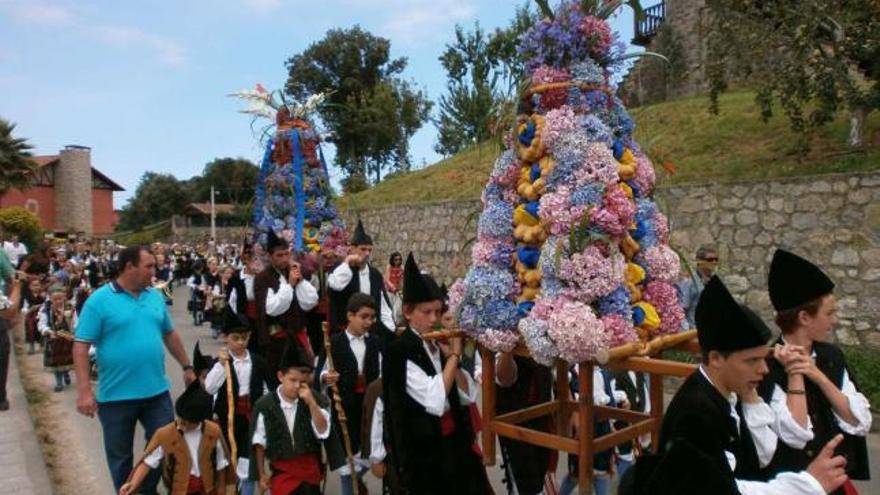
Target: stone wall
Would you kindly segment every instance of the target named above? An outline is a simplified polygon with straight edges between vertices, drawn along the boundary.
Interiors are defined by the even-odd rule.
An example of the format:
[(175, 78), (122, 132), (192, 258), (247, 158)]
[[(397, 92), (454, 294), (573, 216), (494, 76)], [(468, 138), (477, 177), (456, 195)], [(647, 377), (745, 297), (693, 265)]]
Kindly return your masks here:
[[(720, 257), (720, 271), (733, 292), (771, 321), (771, 309), (766, 291), (766, 273), (774, 248), (784, 247), (812, 259), (825, 269), (836, 281), (840, 323), (837, 330), (837, 339), (846, 344), (863, 344), (880, 349), (880, 173), (818, 176), (750, 182), (659, 188), (655, 199), (670, 219), (671, 243), (691, 260), (697, 247), (703, 244), (716, 244)], [(414, 250), (422, 267), (449, 283), (466, 272), (480, 208), (479, 200), (392, 206), (367, 210), (342, 212), (350, 226), (359, 214), (376, 244), (374, 264), (383, 270), (390, 252)]]

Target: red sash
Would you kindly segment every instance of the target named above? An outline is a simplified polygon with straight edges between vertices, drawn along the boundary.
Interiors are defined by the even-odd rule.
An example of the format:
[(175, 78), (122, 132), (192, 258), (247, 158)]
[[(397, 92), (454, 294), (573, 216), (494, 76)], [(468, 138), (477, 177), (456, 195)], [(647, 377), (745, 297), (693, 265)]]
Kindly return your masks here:
[(456, 426), (455, 420), (451, 410), (446, 412), (440, 417), (441, 423), (441, 430), (442, 436), (447, 437), (454, 433)]
[(203, 486), (201, 478), (190, 474), (187, 489), (187, 495), (201, 495), (203, 492)]
[(248, 318), (253, 321), (257, 319), (257, 308), (256, 301), (247, 301), (245, 307), (245, 313)]
[(848, 479), (844, 484), (842, 487), (843, 491), (845, 495), (859, 495), (858, 491), (854, 485), (851, 480)]
[(294, 492), (302, 483), (306, 483), (319, 486), (322, 478), (318, 459), (316, 454), (304, 454), (285, 460), (271, 461), (272, 477), (270, 483), (270, 489), (273, 494), (288, 494)]
[(366, 390), (366, 382), (365, 375), (359, 373), (354, 389), (354, 393), (364, 394)]
[(235, 408), (234, 412), (237, 415), (245, 416), (249, 418), (251, 413), (251, 407), (250, 398), (248, 394), (243, 396), (237, 396), (235, 403)]
[[(297, 341), (302, 347), (306, 353), (310, 361), (314, 360), (315, 355), (313, 351), (306, 331), (301, 329), (296, 331), (294, 336)], [(280, 331), (270, 335), (274, 339), (282, 339), (286, 340), (288, 335), (285, 331)]]

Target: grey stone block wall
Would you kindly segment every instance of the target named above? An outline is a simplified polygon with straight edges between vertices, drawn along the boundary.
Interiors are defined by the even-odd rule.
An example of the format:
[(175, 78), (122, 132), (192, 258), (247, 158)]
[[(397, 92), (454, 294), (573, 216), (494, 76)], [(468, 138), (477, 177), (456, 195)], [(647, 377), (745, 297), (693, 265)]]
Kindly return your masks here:
[[(716, 244), (720, 255), (720, 272), (734, 293), (759, 311), (771, 323), (772, 313), (766, 290), (766, 272), (775, 247), (783, 247), (808, 257), (825, 269), (836, 281), (840, 323), (837, 329), (837, 339), (844, 344), (861, 344), (880, 349), (880, 173), (863, 174), (818, 176), (764, 181), (659, 188), (655, 198), (670, 220), (671, 244), (690, 260), (700, 244)], [(470, 257), (470, 247), (476, 236), (476, 223), (481, 207), (478, 200), (393, 206), (342, 212), (349, 226), (360, 216), (376, 244), (373, 258), (375, 266), (383, 270), (391, 252), (399, 251), (404, 255), (412, 249), (423, 268), (432, 272), (442, 281), (449, 283), (466, 272)]]
[(56, 214), (56, 229), (73, 233), (83, 233), (90, 237), (93, 233), (92, 170), (91, 166), (90, 149), (81, 147), (68, 147), (60, 151), (60, 160), (54, 171)]

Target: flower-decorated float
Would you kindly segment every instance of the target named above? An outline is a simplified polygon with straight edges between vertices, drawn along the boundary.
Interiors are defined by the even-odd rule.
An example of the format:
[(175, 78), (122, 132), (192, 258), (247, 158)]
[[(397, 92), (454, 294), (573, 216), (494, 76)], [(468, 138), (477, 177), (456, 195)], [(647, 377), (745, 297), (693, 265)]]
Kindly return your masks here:
[[(662, 416), (662, 375), (688, 375), (694, 367), (645, 357), (675, 345), (694, 346), (695, 331), (682, 332), (683, 311), (674, 285), (681, 271), (678, 255), (669, 246), (669, 223), (652, 198), (655, 181), (653, 164), (633, 138), (634, 124), (608, 79), (623, 56), (623, 48), (605, 20), (623, 1), (562, 1), (554, 13), (541, 1), (545, 16), (521, 38), (519, 50), (528, 61), (529, 86), (522, 96), (518, 120), (482, 194), (483, 207), (469, 273), (450, 288), (450, 306), (456, 308), (460, 329), (483, 346), (484, 377), (494, 377), (494, 351), (524, 353), (545, 366), (557, 366), (557, 399), (496, 417), (493, 380), (484, 380), (483, 400), (484, 426), (483, 445), (487, 462), (493, 462), (496, 434), (579, 455), (581, 493), (591, 486), (592, 454), (649, 432), (657, 433)], [(592, 405), (592, 371), (596, 361), (610, 368), (624, 368), (651, 373), (651, 403), (657, 405), (650, 415)], [(553, 414), (562, 426), (572, 411), (579, 411), (579, 440), (517, 426), (528, 419)], [(623, 419), (631, 425), (601, 438), (593, 438), (593, 417)], [(568, 401), (568, 367), (579, 362), (580, 402)]]
[(258, 84), (254, 90), (243, 90), (229, 95), (248, 101), (249, 107), (240, 111), (273, 122), (262, 129), (265, 151), (262, 159), (253, 212), (253, 222), (258, 242), (265, 244), (267, 233), (271, 230), (292, 243), (296, 252), (304, 253), (319, 252), (323, 246), (331, 249), (347, 244), (344, 225), (330, 199), (330, 186), (326, 163), (320, 145), (321, 139), (309, 117), (324, 100), (324, 94), (312, 95), (305, 103), (288, 102), (280, 92), (269, 92)]

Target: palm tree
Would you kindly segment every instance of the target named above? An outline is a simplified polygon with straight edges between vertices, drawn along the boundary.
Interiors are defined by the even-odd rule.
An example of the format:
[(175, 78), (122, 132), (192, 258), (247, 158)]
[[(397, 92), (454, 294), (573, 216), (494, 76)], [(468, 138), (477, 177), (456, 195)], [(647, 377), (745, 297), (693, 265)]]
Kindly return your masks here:
[(24, 189), (30, 187), (36, 167), (30, 159), (32, 155), (29, 150), (33, 147), (23, 138), (16, 138), (11, 135), (16, 125), (0, 118), (0, 195), (11, 189)]

